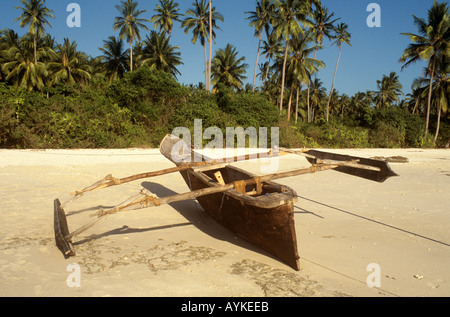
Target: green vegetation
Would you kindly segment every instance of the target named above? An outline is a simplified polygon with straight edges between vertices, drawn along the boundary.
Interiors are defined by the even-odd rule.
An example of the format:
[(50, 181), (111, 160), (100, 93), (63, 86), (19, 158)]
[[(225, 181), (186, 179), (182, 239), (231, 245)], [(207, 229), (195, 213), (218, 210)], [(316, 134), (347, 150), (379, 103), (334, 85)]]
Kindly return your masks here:
[[(208, 56), (206, 46), (216, 37), (217, 23), (225, 21), (210, 1), (196, 0), (184, 16), (179, 12), (178, 4), (172, 0), (160, 0), (151, 21), (140, 17), (146, 12), (133, 0), (122, 1), (117, 7), (119, 15), (111, 27), (120, 33), (103, 41), (99, 56), (94, 58), (77, 50), (77, 44), (65, 38), (63, 43), (56, 43), (44, 28), (50, 25), (53, 11), (45, 7), (45, 0), (21, 0), (20, 27), (29, 27), (29, 33), (20, 38), (14, 30), (2, 30), (0, 34), (0, 148), (103, 148), (156, 147), (164, 135), (179, 127), (193, 128), (195, 119), (202, 119), (203, 128), (217, 126), (225, 132), (226, 127), (280, 127), (280, 145), (290, 147), (422, 147), (447, 146), (450, 139), (450, 118), (448, 110), (448, 99), (450, 95), (448, 62), (450, 21), (447, 5), (435, 2), (426, 19), (413, 18), (419, 35), (407, 34), (412, 41), (400, 59), (405, 67), (419, 59), (427, 61), (428, 65), (422, 77), (416, 80), (406, 96), (395, 71), (377, 80), (377, 91), (358, 92), (353, 97), (342, 94), (333, 89), (327, 92), (318, 76), (324, 65), (317, 57), (325, 36), (337, 45), (339, 49), (336, 71), (339, 63), (341, 43), (350, 44), (351, 35), (345, 22), (335, 25), (338, 19), (317, 1), (282, 0), (278, 1), (259, 0), (254, 11), (246, 13), (258, 39), (256, 65), (265, 58), (252, 76), (253, 84), (244, 85), (247, 78), (245, 58), (239, 55), (239, 48), (230, 44)], [(177, 67), (183, 63), (179, 47), (170, 43), (177, 22), (186, 34), (191, 33), (193, 44), (199, 39), (205, 54), (205, 82), (187, 86), (181, 85), (176, 78), (180, 73)], [(157, 31), (150, 31), (146, 24), (152, 21)], [(261, 79), (262, 87), (256, 87), (256, 77)], [(428, 134), (434, 129), (434, 137)]]

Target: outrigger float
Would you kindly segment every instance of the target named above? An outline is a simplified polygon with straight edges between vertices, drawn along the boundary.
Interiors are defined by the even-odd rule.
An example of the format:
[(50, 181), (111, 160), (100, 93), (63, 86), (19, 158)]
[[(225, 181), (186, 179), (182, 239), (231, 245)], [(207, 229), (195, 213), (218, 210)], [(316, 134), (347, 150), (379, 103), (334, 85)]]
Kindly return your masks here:
[[(312, 150), (296, 151), (279, 147), (276, 152), (264, 153), (263, 158), (277, 155), (294, 154), (304, 156), (310, 163), (311, 167), (258, 176), (231, 165), (237, 158), (210, 159), (189, 148), (182, 140), (172, 135), (167, 135), (160, 144), (160, 153), (176, 165), (172, 168), (135, 175), (121, 179), (117, 179), (109, 175), (102, 180), (82, 190), (74, 192), (69, 200), (62, 205), (59, 199), (54, 200), (54, 228), (56, 244), (66, 258), (76, 255), (73, 243), (73, 239), (107, 217), (120, 212), (155, 207), (179, 201), (196, 199), (203, 208), (214, 220), (240, 237), (263, 249), (296, 270), (300, 269), (294, 220), (294, 203), (297, 199), (297, 194), (292, 188), (273, 182), (274, 180), (329, 170), (333, 170), (381, 183), (393, 176), (398, 176), (385, 161)], [(116, 186), (138, 180), (169, 174), (180, 172), (191, 192), (164, 197), (158, 197), (145, 189), (135, 196), (112, 208), (98, 210), (94, 220), (74, 231), (70, 231), (64, 209), (71, 203), (88, 192), (112, 186)], [(261, 155), (247, 156), (239, 157), (245, 160), (261, 157)]]

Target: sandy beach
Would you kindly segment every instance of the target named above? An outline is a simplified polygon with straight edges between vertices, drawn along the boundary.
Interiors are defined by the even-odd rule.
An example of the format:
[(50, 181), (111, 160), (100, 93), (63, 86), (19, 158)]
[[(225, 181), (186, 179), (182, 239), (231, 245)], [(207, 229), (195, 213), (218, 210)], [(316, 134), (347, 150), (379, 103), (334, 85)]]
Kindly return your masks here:
[[(400, 156), (408, 158), (408, 163), (390, 163), (393, 170), (400, 175), (380, 184), (332, 171), (283, 179), (276, 181), (295, 189), (300, 197), (295, 205), (295, 218), (301, 269), (298, 273), (260, 249), (237, 237), (213, 221), (194, 199), (160, 207), (114, 214), (74, 239), (77, 256), (66, 260), (55, 245), (53, 230), (53, 202), (56, 197), (63, 202), (70, 198), (70, 193), (88, 186), (110, 174), (118, 178), (174, 166), (156, 149), (130, 149), (120, 150), (0, 150), (0, 296), (64, 296), (238, 297), (361, 296), (368, 297), (450, 296), (450, 208), (449, 199), (450, 177), (450, 150), (388, 149), (329, 150), (334, 152), (366, 157), (385, 157)], [(186, 192), (188, 188), (180, 175), (176, 173), (89, 193), (66, 208), (70, 229), (75, 229), (91, 220), (96, 209), (114, 206), (145, 188), (160, 196)], [(286, 170), (309, 165), (304, 158), (293, 155), (280, 157), (280, 170)], [(260, 175), (260, 161), (234, 163)], [(367, 281), (375, 267), (379, 268), (379, 286), (369, 287)], [(80, 269), (78, 279), (72, 279), (75, 266)]]

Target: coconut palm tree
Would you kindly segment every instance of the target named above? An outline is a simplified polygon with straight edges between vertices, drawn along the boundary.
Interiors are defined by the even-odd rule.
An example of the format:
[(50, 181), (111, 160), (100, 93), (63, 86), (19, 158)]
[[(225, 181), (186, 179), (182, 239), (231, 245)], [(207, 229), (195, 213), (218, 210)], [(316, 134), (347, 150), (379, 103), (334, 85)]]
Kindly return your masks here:
[(263, 32), (265, 29), (267, 34), (270, 25), (270, 21), (275, 7), (271, 0), (258, 0), (256, 6), (256, 11), (246, 12), (244, 13), (250, 15), (245, 19), (250, 20), (250, 26), (255, 28), (255, 36), (259, 37), (258, 43), (258, 47), (253, 78), (253, 82), (252, 91), (255, 92), (255, 86), (257, 71), (257, 67), (259, 60), (260, 53), (261, 43)]
[[(209, 11), (205, 0), (195, 0), (192, 7), (186, 11), (185, 18), (182, 22), (182, 28), (184, 28), (185, 34), (188, 34), (191, 29), (192, 31), (192, 43), (195, 45), (200, 37), (200, 42), (204, 49), (205, 63), (205, 89), (208, 89), (208, 60), (206, 47), (206, 43), (208, 38), (209, 20)], [(218, 20), (223, 22), (223, 16), (218, 12), (214, 10), (212, 13), (212, 23), (213, 29), (212, 36), (214, 40), (215, 34), (214, 29), (220, 29), (217, 25)]]
[[(273, 31), (266, 30), (266, 36), (267, 40), (263, 41), (262, 52), (262, 53), (268, 61), (268, 65), (270, 66), (272, 60), (274, 60), (282, 56), (283, 56), (284, 50), (282, 45), (280, 41), (277, 37), (275, 32), (272, 30)], [(269, 73), (270, 67), (268, 67), (267, 70), (264, 80), (265, 81), (267, 80)]]
[(34, 48), (35, 48), (33, 39), (28, 36), (25, 36), (18, 41), (18, 45), (10, 47), (7, 52), (6, 59), (9, 62), (5, 62), (2, 67), (2, 71), (6, 74), (5, 80), (15, 86), (24, 88), (30, 91), (34, 89), (42, 90), (44, 87), (44, 81), (48, 73), (47, 72), (46, 66), (43, 62), (39, 61), (35, 64), (35, 60), (39, 60), (43, 58), (47, 55), (47, 51), (42, 48), (37, 48), (35, 52)]
[(339, 101), (341, 116), (342, 119), (344, 119), (344, 113), (347, 108), (351, 105), (351, 99), (348, 95), (344, 94), (343, 94), (339, 96)]
[[(316, 44), (321, 45), (323, 44), (323, 40), (325, 37), (331, 40), (333, 36), (333, 32), (335, 29), (335, 24), (340, 18), (332, 20), (334, 13), (329, 13), (328, 8), (322, 7), (319, 3), (315, 8), (312, 14), (313, 15), (312, 28), (315, 36), (315, 40)], [(316, 57), (317, 49), (314, 53), (314, 58)]]
[(446, 3), (438, 4), (436, 0), (433, 6), (428, 12), (428, 16), (427, 20), (413, 16), (414, 22), (418, 30), (418, 34), (406, 33), (400, 33), (409, 37), (412, 42), (405, 50), (399, 61), (403, 63), (402, 70), (406, 67), (420, 60), (428, 61), (427, 72), (430, 77), (429, 83), (430, 87), (429, 91), (426, 118), (425, 136), (428, 135), (429, 120), (431, 108), (433, 86), (433, 82), (436, 75), (436, 65), (438, 53), (442, 53), (448, 55), (450, 39), (450, 22), (449, 11)]
[(22, 10), (22, 14), (14, 20), (16, 21), (20, 21), (20, 26), (23, 27), (29, 25), (29, 33), (33, 37), (34, 51), (34, 63), (37, 64), (38, 57), (37, 50), (37, 38), (41, 36), (45, 33), (45, 26), (47, 25), (51, 27), (51, 25), (47, 19), (55, 17), (52, 15), (53, 11), (45, 7), (45, 0), (21, 0), (23, 7), (18, 6), (14, 8)]
[(274, 21), (273, 23), (276, 34), (279, 39), (283, 38), (285, 43), (285, 53), (282, 72), (281, 92), (279, 109), (280, 107), (280, 115), (283, 107), (284, 92), (286, 75), (286, 66), (288, 57), (289, 47), (291, 37), (298, 37), (299, 35), (304, 33), (304, 26), (310, 26), (310, 24), (307, 20), (307, 17), (310, 13), (310, 3), (298, 0), (276, 0), (275, 5), (276, 11), (274, 15)]
[[(435, 144), (439, 135), (441, 115), (448, 112), (448, 105), (450, 97), (450, 76), (449, 78), (450, 70), (450, 62), (448, 57), (444, 54), (440, 53), (437, 58), (436, 65), (436, 76), (433, 84), (432, 99), (432, 106), (435, 106), (437, 118), (436, 131), (434, 140)], [(429, 94), (430, 86), (428, 80), (424, 78), (421, 78), (414, 81), (416, 88), (413, 92), (413, 97), (418, 104), (421, 100), (425, 100)]]
[[(315, 60), (318, 49), (322, 48), (323, 40), (326, 36), (330, 41), (333, 36), (333, 32), (335, 29), (335, 24), (340, 18), (332, 20), (334, 13), (329, 13), (328, 9), (322, 6), (319, 0), (319, 2), (315, 4), (315, 8), (312, 13), (313, 17), (312, 25), (311, 29), (314, 33), (315, 37), (315, 41), (317, 45), (313, 57)], [(307, 100), (308, 108), (309, 112), (309, 86), (308, 88)]]
[(434, 143), (436, 143), (439, 135), (441, 116), (442, 113), (445, 114), (448, 112), (448, 105), (450, 101), (450, 58), (444, 54), (441, 54), (438, 56), (436, 69), (437, 69), (436, 85), (434, 90), (434, 94), (437, 106), (437, 120), (436, 131), (434, 139)]
[(104, 54), (100, 56), (101, 60), (101, 65), (109, 82), (123, 77), (128, 67), (128, 59), (129, 59), (127, 50), (125, 50), (123, 41), (113, 36), (109, 36), (108, 40), (104, 40), (104, 46), (98, 49)]
[(344, 43), (350, 45), (351, 35), (348, 31), (348, 25), (344, 23), (340, 23), (336, 28), (336, 35), (334, 36), (335, 40), (332, 45), (336, 44), (337, 45), (339, 49), (339, 53), (333, 77), (332, 84), (326, 109), (326, 119), (327, 123), (329, 121), (330, 105), (331, 99), (333, 94), (334, 88), (335, 79), (340, 59), (341, 55), (342, 45)]
[(130, 70), (133, 71), (133, 44), (135, 40), (140, 42), (141, 38), (140, 31), (141, 28), (148, 31), (148, 27), (143, 23), (148, 22), (152, 22), (147, 19), (139, 18), (140, 15), (146, 12), (146, 10), (137, 10), (138, 3), (133, 0), (128, 0), (126, 1), (121, 1), (122, 6), (116, 5), (116, 9), (120, 12), (121, 16), (115, 18), (115, 22), (113, 27), (115, 32), (116, 31), (120, 30), (119, 39), (123, 40), (125, 39), (129, 42), (130, 46)]
[(158, 33), (152, 30), (151, 33), (143, 42), (144, 46), (142, 53), (142, 66), (148, 66), (153, 69), (171, 74), (175, 77), (181, 74), (176, 67), (177, 66), (182, 64), (180, 56), (179, 47), (170, 45), (170, 38), (165, 31)]
[(426, 90), (426, 86), (429, 85), (429, 82), (425, 83), (424, 78), (416, 78), (411, 85), (411, 93), (407, 94), (408, 98), (408, 109), (412, 111), (410, 112), (413, 114), (419, 113), (419, 114), (425, 109), (421, 109), (421, 105), (425, 99), (426, 102), (428, 94), (425, 95), (424, 91)]
[(361, 116), (362, 111), (364, 108), (368, 108), (371, 106), (372, 102), (372, 98), (367, 93), (363, 92), (357, 92), (353, 97), (352, 95), (351, 100), (348, 109), (348, 113), (352, 115), (357, 118)]
[(318, 78), (314, 78), (314, 79), (311, 83), (310, 96), (311, 108), (310, 117), (311, 115), (309, 122), (314, 122), (315, 115), (316, 111), (320, 106), (320, 102), (326, 97), (326, 90), (323, 86), (323, 82), (319, 79)]
[(72, 42), (67, 38), (64, 39), (64, 44), (58, 44), (56, 50), (51, 52), (51, 60), (47, 65), (49, 73), (48, 85), (52, 86), (60, 83), (73, 84), (78, 84), (85, 83), (91, 79), (91, 68), (89, 65), (88, 56), (84, 53), (77, 51), (77, 46), (76, 42)]
[(181, 22), (180, 18), (181, 14), (178, 13), (179, 9), (179, 4), (171, 0), (159, 0), (159, 3), (154, 11), (158, 13), (152, 17), (151, 21), (154, 23), (155, 29), (158, 27), (160, 28), (160, 32), (164, 30), (170, 34), (171, 34), (173, 29), (174, 21)]
[(214, 86), (213, 92), (217, 90), (217, 85), (221, 83), (226, 86), (238, 89), (242, 89), (243, 85), (243, 80), (247, 78), (245, 75), (247, 66), (248, 66), (245, 62), (245, 57), (238, 57), (238, 53), (235, 47), (228, 43), (225, 49), (220, 49), (217, 51), (212, 64), (212, 82)]
[(270, 72), (270, 65), (268, 61), (267, 62), (261, 63), (258, 65), (259, 73), (257, 74), (257, 78), (258, 78), (262, 81), (263, 85), (263, 90), (265, 89), (266, 81), (265, 82), (266, 78)]
[(212, 0), (209, 0), (209, 34), (208, 38), (209, 46), (209, 53), (208, 72), (208, 91), (211, 91), (211, 82), (212, 72), (211, 74), (212, 68), (212, 49), (213, 43), (212, 45), (213, 39), (213, 34), (212, 15), (213, 13)]
[(12, 29), (5, 29), (1, 31), (0, 32), (0, 52), (4, 52), (5, 55), (9, 49), (13, 47), (17, 47), (19, 44), (19, 37), (17, 33)]
[(374, 99), (375, 104), (380, 108), (387, 107), (391, 106), (394, 102), (400, 102), (399, 95), (403, 95), (402, 90), (402, 86), (399, 80), (399, 76), (395, 72), (391, 72), (389, 76), (383, 75), (382, 80), (377, 80), (377, 85), (378, 91), (375, 92)]
[[(323, 68), (325, 66), (323, 62), (309, 57), (312, 52), (316, 50), (316, 46), (309, 47), (313, 41), (311, 32), (306, 32), (304, 36), (291, 39), (291, 47), (286, 70), (288, 81), (291, 81), (291, 87), (288, 110), (288, 122), (290, 119), (290, 109), (293, 92), (297, 87), (297, 96), (296, 113), (298, 113), (298, 99), (299, 89), (302, 84), (309, 84), (311, 76), (316, 73), (317, 73), (319, 68)], [(296, 121), (297, 123), (297, 116)]]
[(0, 80), (4, 79), (4, 74), (1, 68), (4, 63), (9, 61), (9, 51), (14, 47), (18, 47), (19, 45), (19, 37), (17, 33), (13, 30), (11, 29), (5, 29), (1, 31), (0, 32)]

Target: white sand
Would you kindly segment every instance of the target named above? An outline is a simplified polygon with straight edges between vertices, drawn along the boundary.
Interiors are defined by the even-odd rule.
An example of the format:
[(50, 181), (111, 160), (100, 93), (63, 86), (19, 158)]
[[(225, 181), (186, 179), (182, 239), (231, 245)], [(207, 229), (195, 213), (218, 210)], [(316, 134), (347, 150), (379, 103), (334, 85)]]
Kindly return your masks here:
[[(285, 179), (278, 181), (294, 188), (301, 197), (296, 204), (295, 217), (302, 271), (297, 272), (216, 224), (194, 200), (161, 207), (113, 215), (75, 239), (77, 256), (66, 261), (54, 244), (53, 231), (53, 199), (58, 198), (64, 201), (70, 198), (69, 193), (81, 189), (110, 174), (120, 177), (174, 166), (155, 150), (130, 149), (126, 150), (100, 150), (26, 151), (0, 150), (0, 296), (284, 296), (450, 296), (450, 207), (449, 200), (450, 178), (450, 150), (426, 150), (410, 149), (388, 150), (333, 150), (337, 152), (366, 157), (383, 156), (401, 156), (409, 158), (409, 163), (391, 163), (391, 167), (400, 175), (381, 184), (331, 171)], [(161, 196), (188, 191), (186, 184), (178, 173), (88, 193), (66, 209), (71, 230), (88, 222), (95, 208), (113, 206), (139, 191), (142, 184)], [(370, 273), (366, 269), (372, 263), (379, 265), (381, 287), (368, 288), (366, 281)], [(281, 168), (286, 170), (305, 165), (306, 159), (290, 154), (281, 158)], [(72, 262), (79, 265), (81, 287), (68, 287), (67, 280), (72, 271), (66, 271)], [(253, 161), (238, 164), (259, 174), (259, 165)]]

